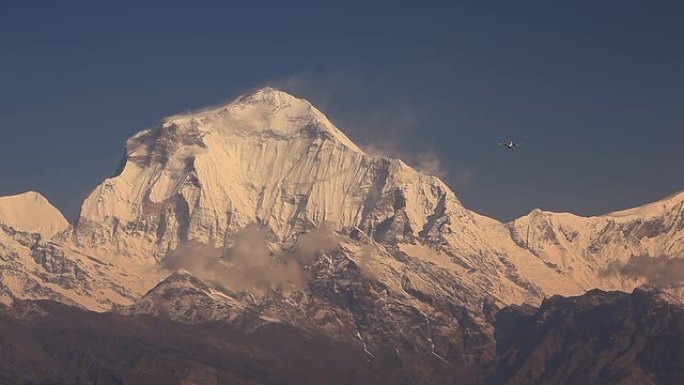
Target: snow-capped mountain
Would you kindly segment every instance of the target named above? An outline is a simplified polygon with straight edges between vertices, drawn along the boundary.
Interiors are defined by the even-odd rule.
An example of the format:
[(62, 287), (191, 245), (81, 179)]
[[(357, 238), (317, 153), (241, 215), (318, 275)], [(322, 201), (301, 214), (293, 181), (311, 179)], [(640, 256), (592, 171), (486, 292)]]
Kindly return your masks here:
[(161, 277), (154, 278), (154, 273), (147, 272), (142, 275), (135, 274), (129, 269), (104, 262), (71, 247), (64, 242), (70, 235), (70, 226), (59, 211), (54, 207), (40, 194), (33, 192), (29, 192), (19, 195), (0, 198), (0, 303), (8, 304), (17, 299), (50, 299), (68, 304), (101, 311), (108, 310), (116, 303), (129, 303), (137, 299)]
[[(138, 133), (127, 141), (125, 158), (117, 175), (102, 182), (83, 203), (80, 217), (70, 232), (62, 215), (35, 192), (0, 199), (0, 221), (16, 231), (40, 234), (43, 241), (57, 234), (51, 245), (69, 260), (83, 257), (130, 273), (107, 277), (127, 290), (129, 285), (123, 277), (135, 277), (146, 283), (129, 293), (133, 299), (167, 275), (158, 262), (188, 241), (220, 248), (230, 246), (239, 232), (254, 222), (269, 232), (270, 249), (279, 249), (295, 243), (299, 235), (324, 226), (346, 239), (354, 232), (368, 238), (367, 243), (388, 249), (391, 255), (385, 265), (396, 264), (396, 253), (438, 267), (450, 282), (496, 304), (537, 303), (545, 296), (555, 294), (574, 295), (593, 288), (630, 290), (645, 280), (620, 274), (615, 267), (628, 262), (632, 256), (673, 257), (682, 252), (682, 194), (637, 209), (590, 218), (538, 211), (505, 224), (465, 209), (451, 190), (437, 177), (418, 172), (399, 160), (367, 155), (307, 101), (271, 88), (263, 88), (222, 106), (167, 118), (155, 127)], [(407, 263), (401, 261), (387, 282), (401, 282)], [(424, 285), (432, 290), (444, 282), (435, 276), (427, 276)], [(124, 305), (131, 301), (120, 299), (112, 302)]]
[[(470, 253), (477, 253), (483, 240), (470, 230), (473, 217), (460, 204), (452, 192), (437, 178), (417, 172), (399, 160), (368, 156), (307, 101), (270, 88), (264, 88), (226, 105), (197, 113), (170, 117), (153, 129), (143, 131), (128, 139), (125, 163), (118, 176), (105, 180), (84, 202), (76, 229), (77, 239), (83, 246), (105, 247), (109, 253), (143, 259), (160, 258), (187, 239), (222, 246), (231, 234), (251, 223), (260, 223), (272, 230), (281, 240), (296, 232), (327, 223), (334, 228), (357, 227), (365, 231), (396, 216), (396, 225), (405, 227), (396, 235), (427, 236), (444, 225), (438, 219), (446, 215), (462, 230), (451, 233), (459, 248)], [(446, 235), (449, 230), (447, 225), (440, 233)]]
[[(440, 178), (416, 171), (400, 160), (366, 154), (308, 102), (272, 88), (263, 88), (222, 106), (168, 118), (128, 139), (121, 169), (95, 189), (84, 202), (77, 222), (71, 227), (56, 209), (35, 192), (0, 199), (0, 302), (5, 304), (21, 299), (49, 299), (97, 311), (111, 310), (124, 315), (152, 315), (190, 324), (217, 320), (242, 330), (254, 330), (265, 324), (283, 324), (360, 349), (368, 358), (398, 362), (418, 382), (427, 381), (425, 365), (443, 365), (470, 368), (490, 362), (496, 354), (493, 320), (497, 310), (509, 304), (537, 304), (551, 294), (577, 295), (594, 288), (630, 291), (643, 283), (666, 288), (675, 298), (684, 292), (678, 272), (684, 247), (684, 193), (638, 208), (591, 218), (537, 210), (507, 224), (468, 211)], [(642, 275), (641, 264), (650, 266)]]
[(40, 234), (43, 238), (50, 238), (57, 233), (69, 228), (69, 224), (60, 211), (50, 204), (47, 199), (37, 192), (30, 191), (21, 194), (10, 196), (0, 197), (0, 223), (13, 228), (18, 231), (36, 233)]

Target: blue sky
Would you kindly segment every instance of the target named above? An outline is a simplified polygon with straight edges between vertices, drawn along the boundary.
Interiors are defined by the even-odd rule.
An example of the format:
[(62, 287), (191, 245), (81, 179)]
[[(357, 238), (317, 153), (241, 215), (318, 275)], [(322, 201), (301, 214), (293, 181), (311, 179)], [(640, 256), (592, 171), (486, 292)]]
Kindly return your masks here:
[[(467, 207), (504, 221), (537, 208), (586, 214), (598, 214), (645, 203), (684, 189), (681, 167), (684, 162), (684, 61), (683, 3), (676, 1), (599, 1), (335, 2), (106, 2), (3, 1), (0, 9), (0, 196), (37, 189), (73, 219), (83, 198), (118, 166), (126, 138), (170, 114), (220, 103), (256, 87), (270, 84), (312, 101), (355, 141), (405, 157), (415, 164), (438, 158), (443, 175)], [(495, 144), (510, 137), (527, 144), (509, 153)]]

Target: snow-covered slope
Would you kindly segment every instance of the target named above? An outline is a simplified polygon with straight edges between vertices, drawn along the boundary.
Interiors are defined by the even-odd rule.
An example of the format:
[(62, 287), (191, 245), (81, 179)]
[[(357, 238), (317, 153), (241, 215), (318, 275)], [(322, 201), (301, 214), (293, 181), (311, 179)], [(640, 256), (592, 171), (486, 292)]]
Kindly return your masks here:
[[(660, 285), (656, 276), (649, 276), (647, 266), (654, 270), (668, 268), (662, 264), (671, 258), (684, 258), (684, 193), (679, 193), (654, 203), (627, 210), (596, 217), (583, 217), (565, 213), (556, 213), (537, 210), (506, 225), (510, 232), (511, 237), (519, 247), (530, 251), (534, 256), (553, 268), (561, 280), (577, 282), (584, 291), (592, 287), (630, 291), (638, 285), (644, 283)], [(645, 263), (643, 276), (637, 270), (628, 276), (620, 274), (621, 267), (629, 263), (634, 258), (640, 258), (639, 263)]]
[(681, 206), (684, 201), (684, 190), (664, 198), (658, 201), (633, 208), (614, 212), (605, 215), (603, 217), (631, 219), (638, 218), (645, 219), (659, 217), (666, 215)]
[(103, 261), (62, 244), (44, 240), (40, 234), (19, 231), (0, 223), (0, 303), (8, 304), (17, 299), (47, 299), (99, 311), (109, 310), (116, 305), (127, 305), (135, 301), (163, 277), (154, 270), (140, 271), (133, 267), (118, 266)]
[(69, 237), (67, 230), (69, 225), (60, 212), (55, 208), (40, 194), (35, 192), (28, 192), (18, 195), (0, 198), (0, 303), (8, 304), (17, 299), (48, 299), (100, 311), (111, 309), (115, 305), (127, 305), (134, 301), (161, 279), (154, 270), (147, 270), (142, 274), (104, 262), (65, 245), (63, 241)]
[(22, 232), (39, 233), (44, 238), (50, 238), (57, 233), (63, 231), (70, 225), (60, 212), (46, 200), (47, 199), (37, 192), (30, 191), (21, 194), (10, 196), (0, 197), (0, 223)]

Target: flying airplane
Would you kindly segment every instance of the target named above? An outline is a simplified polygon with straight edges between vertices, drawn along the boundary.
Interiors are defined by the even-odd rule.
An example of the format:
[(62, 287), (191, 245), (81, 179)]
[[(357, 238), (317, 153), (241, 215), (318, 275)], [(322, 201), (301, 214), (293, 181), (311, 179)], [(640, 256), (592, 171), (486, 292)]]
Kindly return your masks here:
[(512, 141), (506, 142), (498, 143), (498, 145), (504, 147), (508, 150), (512, 150), (516, 147), (520, 145), (522, 143), (517, 143), (511, 140)]

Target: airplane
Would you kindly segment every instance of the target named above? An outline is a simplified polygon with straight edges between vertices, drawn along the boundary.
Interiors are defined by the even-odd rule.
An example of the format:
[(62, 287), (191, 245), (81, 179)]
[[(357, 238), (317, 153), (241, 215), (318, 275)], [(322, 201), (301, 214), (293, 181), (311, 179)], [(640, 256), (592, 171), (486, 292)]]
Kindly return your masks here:
[(512, 141), (506, 142), (498, 143), (498, 145), (504, 147), (508, 150), (512, 150), (516, 147), (520, 145), (522, 143), (517, 143), (511, 140)]

